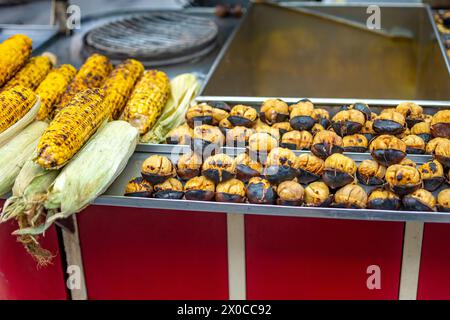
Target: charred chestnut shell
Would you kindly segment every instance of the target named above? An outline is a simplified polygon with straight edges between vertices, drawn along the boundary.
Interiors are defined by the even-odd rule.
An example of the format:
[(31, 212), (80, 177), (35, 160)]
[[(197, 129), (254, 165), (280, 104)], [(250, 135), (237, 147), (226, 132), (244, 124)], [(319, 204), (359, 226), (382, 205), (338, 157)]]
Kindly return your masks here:
[(267, 156), (271, 150), (278, 146), (278, 141), (271, 135), (267, 133), (262, 132), (258, 132), (250, 136), (249, 140), (248, 153), (251, 159), (256, 162), (265, 163)]
[(389, 134), (394, 135), (401, 134), (406, 128), (406, 124), (404, 116), (402, 114), (391, 109), (387, 109), (380, 113), (380, 114), (373, 122), (373, 130), (378, 134)]
[(294, 130), (284, 134), (282, 137), (280, 144), (281, 147), (286, 148), (293, 150), (310, 149), (312, 142), (313, 138), (312, 134), (307, 131), (302, 131)]
[(254, 132), (254, 130), (253, 129), (242, 126), (237, 126), (227, 131), (226, 142), (227, 147), (244, 147), (248, 145), (248, 141), (250, 137)]
[(236, 178), (244, 182), (248, 182), (252, 177), (260, 177), (262, 170), (262, 166), (259, 162), (253, 161), (247, 153), (241, 153), (235, 158), (236, 172)]
[(296, 104), (290, 106), (290, 124), (293, 129), (297, 130), (302, 131), (306, 130), (307, 131), (311, 129), (316, 122), (315, 117), (315, 112), (313, 104), (308, 101), (300, 102)]
[(404, 196), (413, 192), (417, 190), (421, 187), (422, 183), (419, 171), (414, 167), (396, 164), (391, 166), (387, 168), (385, 176), (386, 181), (391, 191), (401, 196)]
[(343, 208), (347, 208), (360, 209), (366, 207), (368, 198), (366, 193), (364, 189), (360, 186), (355, 184), (348, 184), (338, 190), (335, 194), (333, 207)]
[(435, 211), (436, 201), (432, 193), (424, 189), (418, 189), (412, 193), (405, 196), (402, 201), (403, 205), (406, 210), (415, 211)]
[(215, 108), (228, 112), (232, 111), (231, 110), (231, 106), (226, 103), (227, 102), (219, 101), (209, 101), (205, 103), (213, 108)]
[(332, 119), (331, 124), (332, 127), (337, 134), (341, 136), (352, 135), (357, 133), (361, 130), (365, 123), (365, 115), (361, 112), (357, 110), (351, 110), (343, 110), (336, 113)]
[(272, 150), (268, 155), (264, 172), (264, 176), (270, 183), (274, 184), (278, 184), (284, 181), (291, 180), (295, 178), (297, 174), (296, 165), (297, 160), (295, 154), (290, 150), (285, 148), (277, 147)]
[(305, 189), (305, 196), (304, 198), (306, 206), (315, 207), (327, 207), (331, 204), (333, 197), (330, 193), (328, 186), (324, 182), (320, 182), (316, 181), (308, 185)]
[(344, 152), (352, 152), (361, 153), (366, 152), (368, 147), (368, 143), (367, 139), (364, 135), (360, 134), (353, 134), (355, 135), (351, 135), (343, 137), (343, 140)]
[(215, 194), (215, 187), (214, 182), (210, 181), (210, 180), (203, 176), (194, 177), (187, 181), (184, 187), (185, 199), (190, 200), (209, 201), (213, 199)]
[(334, 189), (339, 188), (343, 186), (353, 182), (355, 178), (355, 174), (357, 169), (355, 162), (350, 158), (338, 153), (332, 155), (325, 160), (325, 165), (324, 170), (322, 175), (322, 179), (330, 188)]
[(439, 192), (437, 199), (437, 207), (439, 211), (444, 212), (450, 212), (450, 189), (447, 188)]
[(243, 105), (236, 105), (231, 109), (229, 118), (228, 119), (233, 126), (237, 126), (252, 127), (255, 123), (257, 119), (258, 115), (256, 110), (252, 107)]
[(193, 129), (188, 126), (187, 124), (184, 124), (180, 126), (173, 129), (167, 134), (166, 141), (169, 144), (176, 144), (189, 145), (191, 142), (193, 135)]
[(303, 153), (297, 157), (297, 163), (296, 165), (298, 173), (297, 176), (298, 181), (303, 184), (308, 184), (312, 182), (320, 179), (324, 169), (325, 165), (324, 161), (320, 158), (312, 154), (308, 153)]
[(430, 126), (430, 123), (424, 121), (416, 124), (411, 128), (410, 133), (410, 134), (415, 135), (416, 135), (422, 138), (425, 143), (428, 143), (432, 138)]
[(406, 145), (403, 141), (399, 139), (394, 136), (388, 135), (380, 135), (371, 141), (370, 145), (370, 149), (372, 157), (379, 163), (387, 167), (387, 166), (401, 162), (406, 156)]
[(423, 121), (423, 108), (415, 103), (411, 102), (405, 102), (398, 105), (395, 110), (403, 115), (409, 128), (411, 128), (416, 124)]
[(450, 168), (450, 140), (445, 138), (441, 138), (439, 137), (433, 139), (427, 144), (426, 148), (426, 152), (433, 155), (435, 159), (439, 161), (442, 165), (448, 168)]
[(194, 126), (199, 125), (205, 124), (212, 125), (213, 123), (213, 108), (210, 106), (204, 103), (200, 104), (199, 104), (189, 107), (186, 113), (186, 121), (189, 126), (189, 127), (194, 128)]
[(178, 179), (174, 178), (170, 178), (168, 179), (162, 183), (158, 184), (154, 186), (154, 195), (152, 195), (156, 198), (165, 199), (181, 199), (183, 196), (183, 188), (182, 184)]
[(323, 130), (325, 131), (320, 131), (314, 136), (311, 148), (312, 153), (320, 158), (325, 159), (331, 155), (335, 153), (343, 153), (344, 149), (343, 148), (343, 139), (334, 132), (327, 130)]
[(193, 141), (192, 139), (191, 148), (193, 151), (206, 157), (207, 156), (216, 153), (220, 148), (224, 144), (225, 138), (221, 131), (218, 127), (207, 125), (202, 125), (194, 128)]
[(130, 197), (147, 197), (147, 198), (151, 197), (153, 192), (153, 188), (151, 184), (146, 181), (141, 177), (137, 177), (129, 181), (126, 187), (124, 195)]
[(226, 181), (235, 177), (236, 173), (236, 169), (234, 159), (225, 154), (216, 154), (216, 155), (208, 157), (204, 162), (202, 166), (202, 170), (201, 174), (206, 177), (212, 181), (216, 184), (220, 182)]
[(372, 113), (370, 107), (366, 104), (361, 102), (357, 102), (347, 107), (350, 110), (357, 110), (363, 113), (366, 121), (370, 121), (372, 117)]
[(194, 177), (199, 175), (202, 163), (202, 159), (197, 153), (192, 152), (181, 155), (178, 160), (176, 168), (178, 177), (184, 180), (188, 180)]
[(431, 132), (434, 137), (450, 138), (450, 110), (442, 110), (434, 114), (431, 120)]
[(328, 111), (324, 109), (319, 108), (314, 110), (314, 118), (317, 124), (321, 125), (323, 128), (327, 128), (331, 125), (330, 116)]
[(277, 123), (282, 122), (289, 120), (289, 108), (287, 104), (283, 101), (278, 99), (270, 99), (265, 101), (262, 105), (260, 109), (260, 119), (270, 125)]
[(285, 181), (280, 183), (277, 189), (278, 198), (276, 203), (280, 205), (293, 206), (299, 206), (303, 203), (304, 197), (304, 190), (302, 186), (298, 183), (294, 181)]
[(425, 163), (421, 165), (418, 169), (420, 173), (423, 184), (423, 188), (431, 192), (434, 191), (438, 188), (444, 183), (445, 179), (443, 166), (436, 160), (432, 160)]
[(414, 135), (408, 135), (401, 139), (405, 143), (406, 147), (406, 152), (409, 154), (421, 154), (425, 153), (425, 143), (421, 137)]
[(250, 203), (259, 204), (274, 204), (276, 196), (276, 191), (268, 181), (259, 177), (254, 177), (248, 182), (246, 195)]
[(384, 210), (399, 210), (401, 206), (401, 199), (394, 193), (388, 190), (382, 188), (378, 188), (373, 190), (368, 197), (367, 208), (371, 209)]
[(384, 184), (384, 180), (386, 169), (385, 167), (379, 164), (375, 160), (367, 159), (362, 161), (358, 167), (356, 174), (357, 178), (362, 184), (371, 186)]
[(215, 200), (220, 202), (224, 202), (241, 203), (245, 202), (246, 189), (244, 183), (237, 179), (232, 179), (218, 184), (216, 188)]
[(176, 176), (176, 171), (170, 159), (164, 156), (158, 155), (152, 155), (146, 159), (143, 163), (141, 167), (141, 174), (144, 179), (153, 185), (158, 184), (163, 182), (169, 178)]

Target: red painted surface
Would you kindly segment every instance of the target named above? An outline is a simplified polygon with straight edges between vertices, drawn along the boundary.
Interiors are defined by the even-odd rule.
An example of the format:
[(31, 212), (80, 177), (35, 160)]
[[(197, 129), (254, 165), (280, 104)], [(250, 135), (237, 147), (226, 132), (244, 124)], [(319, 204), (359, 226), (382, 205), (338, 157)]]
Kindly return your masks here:
[[(347, 220), (309, 219), (280, 217), (248, 216), (246, 218), (247, 286), (247, 299), (398, 299), (399, 284), (404, 227), (404, 223)], [(378, 265), (381, 270), (381, 290), (368, 290), (366, 283), (369, 276), (366, 272), (369, 265)]]
[(450, 299), (450, 224), (441, 223), (425, 223), (424, 230), (419, 279), (418, 294), (417, 298), (422, 300), (429, 299)]
[(222, 214), (201, 213), (98, 206), (92, 206), (77, 216), (89, 299), (228, 299), (226, 216)]
[[(0, 224), (0, 300), (25, 299), (67, 299), (64, 276), (55, 228), (50, 228), (42, 242), (42, 246), (57, 255), (54, 260), (53, 264), (47, 267), (38, 269), (36, 263), (11, 233), (18, 228), (12, 223)], [(1, 201), (0, 205), (4, 205)]]

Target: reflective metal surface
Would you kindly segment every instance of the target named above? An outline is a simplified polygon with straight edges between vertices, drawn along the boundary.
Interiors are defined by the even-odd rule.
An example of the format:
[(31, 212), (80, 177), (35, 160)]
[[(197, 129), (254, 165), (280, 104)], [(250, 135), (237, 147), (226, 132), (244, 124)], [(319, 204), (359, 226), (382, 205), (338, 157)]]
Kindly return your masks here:
[[(443, 48), (437, 33), (429, 8), (423, 5), (389, 6), (381, 5), (381, 22), (382, 30), (374, 32), (364, 28), (368, 16), (366, 12), (367, 6), (346, 6), (300, 5), (301, 10), (264, 3), (256, 3), (248, 11), (238, 30), (221, 53), (209, 75), (209, 82), (203, 87), (202, 96), (276, 96), (295, 97), (300, 96), (348, 98), (439, 100), (450, 100), (450, 75)], [(341, 19), (346, 19), (350, 23), (344, 23), (324, 17), (323, 13)]]

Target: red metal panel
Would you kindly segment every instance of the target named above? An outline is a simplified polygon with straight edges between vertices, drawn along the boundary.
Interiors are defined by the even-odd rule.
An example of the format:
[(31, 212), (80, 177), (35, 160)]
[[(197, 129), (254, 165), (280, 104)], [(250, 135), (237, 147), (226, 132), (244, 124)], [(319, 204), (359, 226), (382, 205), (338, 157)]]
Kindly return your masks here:
[[(386, 222), (298, 218), (253, 216), (248, 215), (246, 219), (247, 281), (247, 299), (398, 299), (399, 282), (401, 263), (404, 223)], [(366, 283), (368, 278), (367, 269), (369, 265), (378, 265), (381, 270), (381, 289), (369, 290)]]
[[(22, 246), (11, 233), (17, 228), (14, 223), (0, 224), (0, 300), (11, 299), (67, 299), (67, 295), (61, 257), (56, 232), (54, 227), (47, 232), (42, 244), (44, 248), (48, 249), (57, 254), (52, 265), (47, 267), (38, 269), (36, 263), (29, 255)], [(1, 201), (0, 205), (4, 205)]]
[(92, 206), (77, 216), (89, 299), (228, 299), (226, 216), (222, 214), (201, 213), (99, 206)]
[(426, 223), (424, 227), (424, 232), (422, 246), (421, 263), (420, 267), (418, 293), (417, 298), (422, 300), (429, 299), (450, 299), (450, 226), (449, 224), (430, 223)]

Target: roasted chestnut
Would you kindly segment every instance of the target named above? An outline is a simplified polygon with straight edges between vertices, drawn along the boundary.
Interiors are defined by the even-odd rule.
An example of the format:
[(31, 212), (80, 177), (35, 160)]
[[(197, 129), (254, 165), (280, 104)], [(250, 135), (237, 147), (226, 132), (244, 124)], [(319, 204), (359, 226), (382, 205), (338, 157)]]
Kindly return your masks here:
[(408, 158), (405, 158), (398, 164), (403, 165), (410, 166), (414, 168), (418, 167), (417, 166), (415, 162)]
[(433, 155), (435, 159), (436, 159), (447, 168), (450, 168), (450, 140), (445, 138), (438, 137), (433, 139), (427, 144), (426, 148), (426, 152)]
[(425, 153), (425, 145), (426, 145), (422, 138), (416, 135), (409, 135), (401, 139), (406, 144), (406, 152), (409, 154), (421, 154)]
[(386, 168), (375, 161), (370, 159), (367, 159), (362, 161), (359, 165), (357, 170), (356, 175), (358, 179), (362, 184), (371, 186), (376, 185), (380, 185), (384, 184), (384, 180)]
[(280, 122), (288, 121), (289, 117), (289, 108), (287, 104), (283, 101), (278, 99), (270, 99), (265, 101), (262, 105), (260, 109), (260, 119), (270, 125)]
[(284, 181), (291, 180), (295, 178), (297, 174), (296, 165), (296, 155), (290, 149), (278, 147), (271, 150), (267, 157), (266, 164), (264, 171), (264, 176), (270, 183), (274, 184), (278, 184)]
[(373, 129), (373, 120), (369, 120), (367, 121), (366, 121), (360, 132), (362, 134), (366, 137), (367, 141), (370, 142), (376, 134), (374, 130)]
[(200, 104), (194, 105), (190, 107), (189, 107), (187, 111), (186, 112), (186, 121), (189, 126), (189, 127), (193, 128), (198, 125), (206, 124), (211, 125), (213, 124), (213, 108), (210, 106), (204, 103)]
[(387, 167), (387, 166), (401, 162), (406, 156), (406, 144), (401, 140), (394, 136), (390, 135), (380, 135), (372, 140), (369, 147), (372, 157), (379, 163)]
[(439, 211), (446, 212), (450, 212), (450, 189), (448, 188), (439, 192), (437, 199), (437, 207)]
[(213, 126), (214, 125), (218, 125), (222, 120), (227, 119), (229, 115), (229, 111), (224, 110), (220, 108), (212, 107)]
[(244, 147), (248, 145), (248, 141), (250, 137), (253, 133), (255, 133), (253, 129), (242, 126), (237, 126), (227, 131), (226, 139), (226, 145), (229, 147)]
[(430, 127), (430, 123), (426, 122), (427, 121), (424, 121), (417, 123), (411, 128), (410, 133), (410, 134), (419, 136), (420, 137), (424, 140), (425, 143), (428, 143), (431, 139), (432, 137)]
[(296, 166), (298, 172), (297, 177), (298, 181), (303, 184), (307, 184), (320, 179), (324, 169), (325, 165), (324, 161), (320, 158), (312, 154), (308, 153), (303, 153), (298, 156)]
[(246, 188), (243, 182), (237, 179), (232, 179), (227, 181), (219, 183), (216, 188), (215, 200), (221, 202), (226, 202), (241, 203), (245, 201)]
[(162, 183), (154, 185), (154, 192), (153, 196), (156, 198), (165, 199), (181, 199), (183, 196), (183, 188), (182, 184), (178, 179), (174, 178), (170, 178), (168, 179)]
[(328, 186), (323, 182), (316, 181), (308, 185), (305, 189), (305, 195), (304, 200), (306, 206), (315, 207), (326, 207), (330, 205), (332, 201), (333, 197), (330, 193)]
[(233, 125), (231, 123), (228, 119), (229, 118), (225, 118), (220, 121), (218, 125), (223, 135), (226, 136), (227, 133), (229, 129), (233, 128)]
[(434, 114), (431, 120), (431, 132), (434, 137), (450, 138), (450, 110), (441, 110)]
[(249, 143), (248, 150), (250, 157), (253, 161), (257, 161), (263, 163), (265, 163), (266, 158), (269, 152), (274, 148), (278, 146), (278, 142), (272, 135), (263, 132), (259, 132), (252, 135), (249, 139)]
[(193, 135), (193, 129), (188, 126), (186, 123), (182, 125), (175, 128), (170, 131), (169, 132), (166, 137), (166, 142), (169, 144), (174, 144), (189, 145), (191, 142)]
[(431, 160), (421, 165), (418, 169), (420, 173), (423, 184), (424, 189), (430, 191), (434, 191), (438, 188), (444, 183), (445, 179), (443, 166), (436, 160)]
[(280, 139), (280, 130), (277, 129), (266, 124), (259, 120), (258, 121), (256, 125), (252, 128), (257, 132), (255, 133), (266, 133), (270, 135), (277, 141), (281, 140)]
[(253, 177), (248, 182), (246, 195), (250, 203), (259, 204), (274, 204), (276, 196), (276, 192), (272, 185), (270, 184), (268, 180), (258, 177)]
[(280, 205), (293, 206), (299, 206), (303, 203), (304, 197), (304, 190), (302, 186), (298, 183), (294, 181), (284, 181), (278, 185), (277, 190), (278, 198), (276, 203)]
[(176, 176), (176, 171), (170, 159), (164, 156), (158, 155), (152, 155), (146, 159), (143, 163), (141, 167), (141, 173), (142, 177), (153, 185), (158, 184), (163, 182), (169, 178)]
[(357, 110), (363, 113), (366, 121), (370, 121), (372, 118), (372, 113), (368, 105), (364, 103), (360, 102), (357, 102), (349, 106), (345, 106), (341, 108), (344, 110)]
[(152, 185), (141, 177), (136, 177), (128, 182), (128, 183), (125, 190), (125, 196), (134, 197), (147, 197), (147, 198), (151, 197), (152, 193), (153, 193), (153, 189)]
[(316, 122), (315, 118), (315, 114), (314, 105), (309, 101), (304, 101), (290, 106), (290, 124), (293, 129), (301, 131), (306, 130), (310, 130)]
[(204, 176), (196, 176), (187, 181), (184, 187), (185, 198), (188, 200), (192, 200), (209, 201), (213, 199), (215, 194), (215, 183)]
[(412, 193), (413, 192), (421, 187), (422, 183), (419, 171), (415, 168), (410, 166), (395, 164), (397, 165), (392, 165), (387, 168), (385, 176), (385, 179), (391, 191), (392, 191), (401, 196)]
[(357, 110), (351, 110), (343, 110), (336, 113), (332, 119), (331, 124), (332, 127), (337, 134), (341, 136), (352, 135), (359, 132), (365, 124), (365, 115), (361, 112)]
[(253, 161), (247, 153), (241, 153), (235, 158), (236, 172), (236, 178), (244, 182), (246, 182), (253, 177), (257, 177), (261, 175), (262, 170), (262, 166), (258, 161)]
[(279, 133), (279, 136), (281, 136), (288, 132), (293, 130), (289, 122), (280, 122), (272, 125), (273, 130), (274, 129), (278, 129)]
[(316, 124), (320, 125), (324, 128), (328, 128), (330, 125), (331, 124), (329, 112), (327, 110), (319, 108), (318, 108), (314, 110), (314, 118), (316, 122)]
[(201, 174), (206, 177), (212, 181), (216, 184), (220, 182), (226, 181), (235, 177), (236, 173), (236, 169), (234, 160), (229, 156), (225, 154), (217, 154), (207, 158), (204, 162), (202, 166), (202, 170)]
[(326, 130), (321, 124), (317, 123), (310, 129), (312, 130), (310, 130), (312, 135), (315, 136), (315, 134), (319, 132), (320, 131)]
[(281, 139), (280, 146), (286, 148), (293, 150), (309, 149), (311, 146), (313, 138), (312, 134), (307, 131), (302, 131), (295, 130), (287, 132), (283, 135)]
[(391, 191), (381, 188), (376, 189), (372, 190), (368, 197), (367, 208), (371, 209), (386, 210), (399, 210), (401, 205), (401, 198)]
[(311, 152), (315, 155), (323, 159), (325, 159), (331, 155), (335, 153), (343, 153), (344, 149), (343, 146), (343, 142), (342, 138), (332, 131), (327, 130), (323, 130), (316, 133), (313, 139), (311, 148)]
[(243, 105), (235, 105), (231, 110), (228, 119), (233, 126), (239, 126), (252, 127), (255, 123), (257, 119), (258, 115), (256, 110), (252, 107)]
[(404, 102), (396, 106), (395, 110), (403, 115), (409, 128), (412, 128), (415, 124), (423, 121), (423, 108), (415, 103), (411, 102)]
[(334, 196), (334, 202), (333, 207), (343, 208), (347, 208), (360, 209), (366, 207), (368, 198), (366, 193), (364, 189), (360, 186), (356, 184), (348, 184), (337, 190)]
[(355, 152), (362, 153), (367, 151), (368, 145), (368, 141), (366, 137), (362, 134), (355, 134), (343, 137), (343, 141), (344, 151), (347, 152)]
[(394, 135), (401, 134), (405, 130), (406, 126), (405, 118), (402, 114), (391, 109), (386, 109), (380, 113), (380, 115), (375, 118), (372, 126), (375, 133), (380, 134), (389, 134)]
[(424, 189), (418, 189), (412, 193), (405, 196), (402, 201), (403, 205), (406, 210), (417, 211), (436, 211), (436, 200), (432, 193)]
[(202, 157), (197, 154), (193, 152), (189, 152), (191, 153), (186, 153), (180, 156), (177, 163), (176, 169), (178, 177), (184, 180), (188, 180), (194, 177), (199, 175), (202, 163)]
[(218, 150), (224, 144), (225, 138), (220, 129), (217, 127), (209, 125), (203, 125), (194, 127), (193, 141), (192, 139), (191, 146), (192, 150), (197, 153), (202, 155), (207, 156), (211, 154), (215, 154)]
[(332, 155), (325, 160), (324, 169), (322, 176), (322, 180), (331, 188), (334, 189), (339, 188), (354, 181), (357, 168), (355, 162), (350, 158), (341, 154), (337, 153)]
[(411, 133), (410, 134), (410, 129), (406, 127), (404, 131), (401, 133), (396, 135), (396, 137), (400, 138), (398, 139), (403, 139), (405, 137), (410, 135)]

